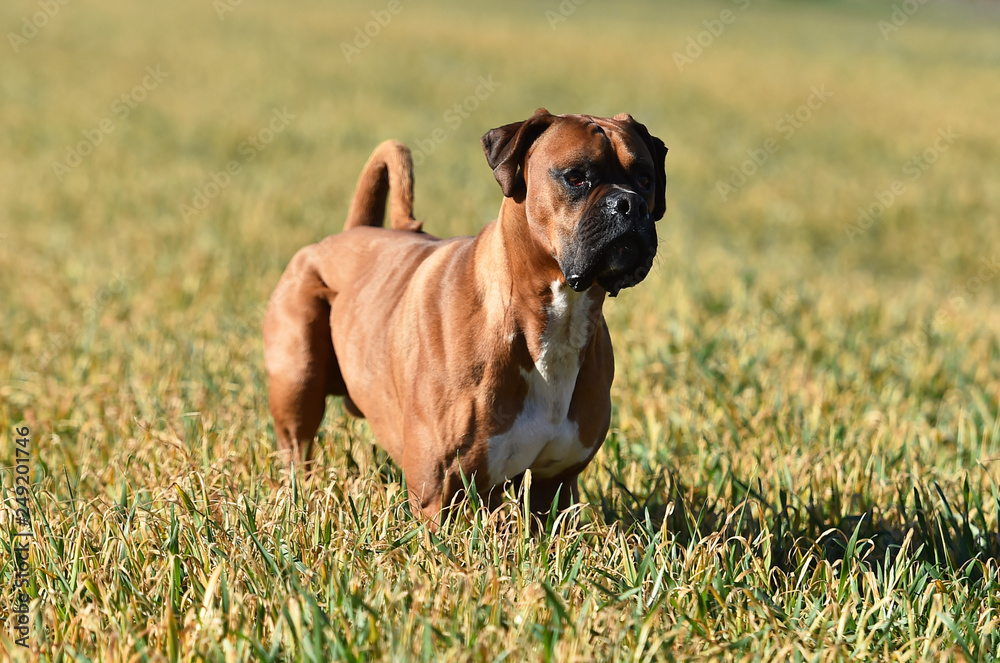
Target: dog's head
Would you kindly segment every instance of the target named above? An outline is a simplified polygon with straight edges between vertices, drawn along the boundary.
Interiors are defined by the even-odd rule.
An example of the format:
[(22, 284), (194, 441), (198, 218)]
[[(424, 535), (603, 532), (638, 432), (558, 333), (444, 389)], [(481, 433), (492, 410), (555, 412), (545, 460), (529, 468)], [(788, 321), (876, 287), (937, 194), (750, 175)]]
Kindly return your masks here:
[(545, 245), (555, 259), (569, 287), (582, 292), (596, 283), (614, 296), (623, 288), (638, 284), (649, 272), (658, 246), (654, 224), (665, 212), (665, 158), (667, 147), (627, 113), (609, 119), (585, 115), (553, 115), (540, 108), (530, 119), (490, 130), (482, 139), (483, 149), (505, 196), (523, 205), (534, 238)]

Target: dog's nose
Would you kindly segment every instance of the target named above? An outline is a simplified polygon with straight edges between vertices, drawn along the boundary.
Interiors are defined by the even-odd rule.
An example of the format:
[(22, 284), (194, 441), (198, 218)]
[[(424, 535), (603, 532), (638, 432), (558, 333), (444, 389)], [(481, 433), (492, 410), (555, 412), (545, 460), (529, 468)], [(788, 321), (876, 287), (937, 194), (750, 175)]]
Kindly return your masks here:
[(608, 210), (615, 214), (625, 217), (634, 216), (632, 215), (644, 216), (648, 215), (648, 206), (645, 200), (635, 192), (619, 192), (608, 197), (606, 203)]

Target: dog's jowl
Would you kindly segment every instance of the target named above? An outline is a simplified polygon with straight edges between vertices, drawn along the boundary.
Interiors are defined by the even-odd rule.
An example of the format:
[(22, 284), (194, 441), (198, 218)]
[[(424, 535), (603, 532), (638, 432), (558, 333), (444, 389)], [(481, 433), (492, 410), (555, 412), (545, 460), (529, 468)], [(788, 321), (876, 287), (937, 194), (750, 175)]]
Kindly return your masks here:
[[(541, 108), (528, 119), (491, 130), (481, 139), (484, 152), (504, 195), (498, 217), (474, 237), (439, 239), (424, 233), (412, 214), (411, 160), (406, 146), (390, 141), (379, 146), (363, 170), (344, 231), (300, 250), (292, 259), (271, 298), (264, 324), (265, 359), (270, 383), (270, 407), (279, 444), (294, 461), (308, 464), (328, 395), (344, 397), (347, 411), (367, 418), (378, 441), (405, 472), (412, 506), (434, 521), (463, 487), (463, 473), (482, 493), (532, 470), (531, 506), (544, 513), (558, 493), (561, 508), (575, 500), (577, 477), (601, 446), (609, 427), (614, 363), (611, 342), (602, 311), (604, 299), (640, 282), (652, 267), (657, 245), (654, 223), (664, 215), (665, 202), (664, 144), (626, 113), (609, 119), (584, 115), (553, 115)], [(382, 227), (389, 196), (391, 229)]]

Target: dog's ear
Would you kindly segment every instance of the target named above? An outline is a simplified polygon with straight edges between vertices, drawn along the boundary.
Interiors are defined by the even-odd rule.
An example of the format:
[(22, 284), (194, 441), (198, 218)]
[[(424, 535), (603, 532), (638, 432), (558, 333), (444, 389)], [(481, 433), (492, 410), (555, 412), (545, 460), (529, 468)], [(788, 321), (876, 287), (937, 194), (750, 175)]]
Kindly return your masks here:
[(645, 126), (626, 113), (615, 115), (614, 120), (625, 123), (633, 129), (645, 143), (653, 160), (656, 174), (656, 190), (654, 194), (654, 204), (650, 214), (654, 221), (660, 220), (665, 212), (665, 190), (666, 186), (665, 175), (665, 159), (668, 149), (661, 139), (651, 135)]
[(537, 137), (551, 124), (555, 117), (543, 108), (539, 108), (529, 119), (490, 130), (482, 137), (481, 142), (489, 164), (505, 196), (513, 198), (519, 202), (524, 198), (526, 187), (523, 173), (524, 161), (527, 150)]

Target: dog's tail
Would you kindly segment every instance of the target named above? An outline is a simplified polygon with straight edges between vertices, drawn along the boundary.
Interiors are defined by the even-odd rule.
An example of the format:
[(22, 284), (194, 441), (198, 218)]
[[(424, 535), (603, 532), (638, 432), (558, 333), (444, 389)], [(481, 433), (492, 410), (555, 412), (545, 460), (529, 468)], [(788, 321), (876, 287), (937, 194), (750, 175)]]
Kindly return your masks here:
[(362, 170), (345, 225), (345, 230), (361, 226), (383, 226), (387, 197), (391, 190), (392, 198), (390, 212), (391, 227), (400, 230), (420, 231), (423, 224), (412, 216), (413, 198), (413, 180), (410, 150), (402, 143), (392, 140), (386, 140), (377, 147)]

